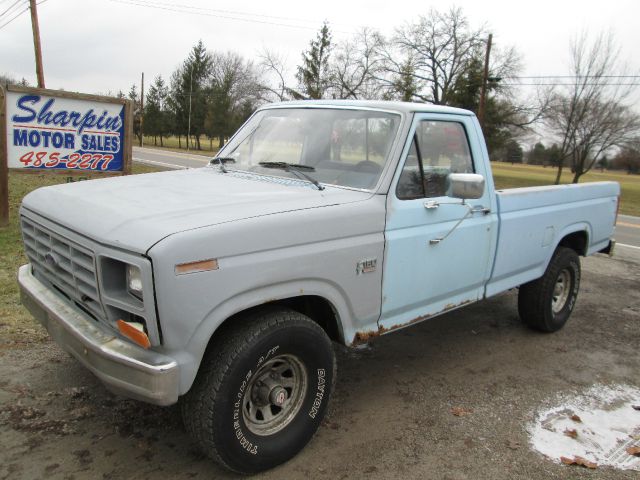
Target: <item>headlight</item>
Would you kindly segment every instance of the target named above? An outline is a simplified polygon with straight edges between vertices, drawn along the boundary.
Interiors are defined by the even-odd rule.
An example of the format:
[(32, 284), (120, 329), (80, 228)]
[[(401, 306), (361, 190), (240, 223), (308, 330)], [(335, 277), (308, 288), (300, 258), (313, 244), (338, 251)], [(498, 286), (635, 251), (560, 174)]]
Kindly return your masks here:
[(126, 269), (126, 273), (127, 289), (129, 293), (141, 300), (142, 300), (143, 296), (143, 287), (141, 270), (137, 266), (131, 265), (127, 265)]

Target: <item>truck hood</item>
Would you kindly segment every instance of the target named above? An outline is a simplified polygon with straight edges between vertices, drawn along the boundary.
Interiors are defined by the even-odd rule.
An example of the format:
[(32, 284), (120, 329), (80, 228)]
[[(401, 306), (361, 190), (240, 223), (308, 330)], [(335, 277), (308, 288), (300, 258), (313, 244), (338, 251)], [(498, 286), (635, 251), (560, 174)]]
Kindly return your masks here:
[(169, 235), (188, 230), (250, 218), (296, 210), (309, 209), (364, 200), (371, 197), (371, 193), (332, 187), (319, 191), (311, 184), (294, 179), (249, 174), (244, 172), (221, 173), (217, 168), (207, 167), (197, 169), (174, 171), (77, 182), (41, 188), (24, 197), (22, 207), (98, 242), (143, 254), (156, 243)]

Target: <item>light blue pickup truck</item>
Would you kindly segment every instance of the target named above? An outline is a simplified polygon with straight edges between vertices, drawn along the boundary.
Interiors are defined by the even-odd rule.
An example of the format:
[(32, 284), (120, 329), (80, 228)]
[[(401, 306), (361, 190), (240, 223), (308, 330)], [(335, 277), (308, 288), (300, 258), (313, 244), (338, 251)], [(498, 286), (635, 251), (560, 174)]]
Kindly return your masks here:
[(186, 426), (206, 454), (233, 472), (250, 473), (270, 468), (291, 458), (310, 440), (324, 416), (335, 379), (336, 365), (331, 341), (354, 347), (379, 336), (519, 286), (518, 312), (527, 325), (547, 333), (563, 327), (575, 306), (580, 280), (580, 256), (611, 251), (620, 185), (608, 182), (495, 191), (482, 131), (473, 113), (464, 110), (410, 103), (320, 101), (275, 104), (259, 109), (205, 168), (91, 181), (39, 189), (25, 197), (20, 213), (25, 252), (31, 263), (18, 270), (23, 302), (56, 340), (116, 393), (164, 406), (180, 401)]

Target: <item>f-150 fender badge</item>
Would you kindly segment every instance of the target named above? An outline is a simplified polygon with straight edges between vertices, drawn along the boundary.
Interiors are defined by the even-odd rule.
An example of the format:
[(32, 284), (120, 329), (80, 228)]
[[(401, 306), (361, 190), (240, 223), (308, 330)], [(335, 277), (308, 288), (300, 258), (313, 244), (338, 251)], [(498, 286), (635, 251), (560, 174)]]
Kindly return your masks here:
[(377, 265), (377, 257), (372, 259), (365, 259), (358, 262), (356, 268), (356, 274), (358, 275), (366, 273), (370, 273), (375, 272)]

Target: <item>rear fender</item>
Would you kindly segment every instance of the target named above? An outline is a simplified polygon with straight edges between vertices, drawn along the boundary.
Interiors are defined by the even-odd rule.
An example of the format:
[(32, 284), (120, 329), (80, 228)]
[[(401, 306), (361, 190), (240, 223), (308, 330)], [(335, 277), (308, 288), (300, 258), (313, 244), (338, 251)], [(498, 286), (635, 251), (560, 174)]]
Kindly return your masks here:
[(591, 225), (587, 222), (577, 222), (579, 223), (572, 224), (565, 227), (556, 238), (554, 248), (549, 250), (548, 258), (547, 258), (542, 271), (540, 275), (543, 275), (551, 260), (556, 249), (566, 241), (566, 239), (577, 233), (585, 234), (586, 236), (584, 247), (578, 245), (573, 242), (566, 243), (566, 246), (575, 250), (578, 255), (582, 256), (586, 256), (589, 249), (589, 244), (591, 237)]

